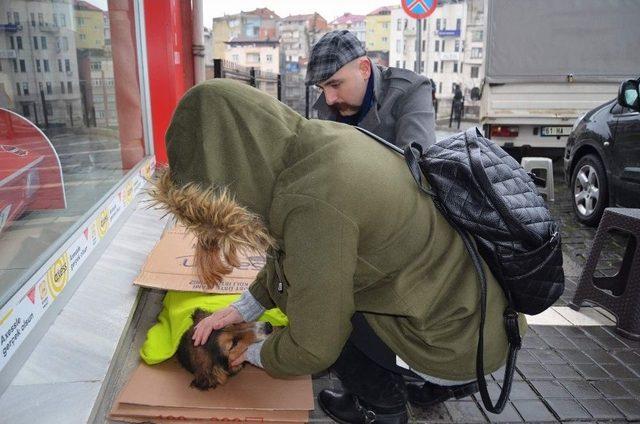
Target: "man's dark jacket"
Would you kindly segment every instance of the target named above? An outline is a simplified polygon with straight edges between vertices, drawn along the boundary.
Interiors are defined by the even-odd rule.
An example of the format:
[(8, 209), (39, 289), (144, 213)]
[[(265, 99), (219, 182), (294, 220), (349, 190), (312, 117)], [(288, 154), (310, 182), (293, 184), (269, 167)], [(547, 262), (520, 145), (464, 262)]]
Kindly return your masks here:
[[(435, 130), (434, 111), (431, 92), (432, 88), (428, 79), (409, 70), (391, 67), (387, 68), (377, 65), (372, 65), (372, 75), (374, 79), (374, 103), (369, 111), (358, 125), (396, 145), (402, 147), (412, 142), (417, 142), (423, 146), (423, 151), (429, 146), (435, 143)], [(318, 112), (318, 118), (326, 120), (336, 120), (337, 112), (327, 105), (324, 94), (322, 94), (313, 106)]]

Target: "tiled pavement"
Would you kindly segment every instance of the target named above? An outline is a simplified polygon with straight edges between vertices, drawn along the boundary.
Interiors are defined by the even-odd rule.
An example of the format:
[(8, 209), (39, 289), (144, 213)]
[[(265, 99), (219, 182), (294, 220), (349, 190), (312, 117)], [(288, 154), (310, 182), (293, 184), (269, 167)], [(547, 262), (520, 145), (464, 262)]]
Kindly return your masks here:
[[(640, 342), (625, 339), (614, 333), (613, 326), (575, 326), (531, 325), (519, 354), (510, 401), (501, 415), (486, 413), (478, 395), (459, 400), (452, 400), (428, 410), (409, 406), (410, 420), (415, 423), (438, 422), (612, 422), (640, 421)], [(583, 226), (574, 219), (567, 187), (558, 171), (561, 165), (556, 163), (556, 201), (550, 206), (561, 228), (565, 261), (566, 290), (555, 306), (565, 306), (572, 300), (596, 230)], [(613, 275), (617, 270), (626, 242), (624, 237), (615, 234), (609, 241), (603, 257), (598, 266), (598, 275)], [(313, 376), (314, 395), (324, 388), (341, 388), (339, 380), (329, 373)], [(488, 383), (492, 399), (497, 399), (503, 375), (498, 371)], [(317, 405), (311, 416), (311, 422), (332, 422)]]

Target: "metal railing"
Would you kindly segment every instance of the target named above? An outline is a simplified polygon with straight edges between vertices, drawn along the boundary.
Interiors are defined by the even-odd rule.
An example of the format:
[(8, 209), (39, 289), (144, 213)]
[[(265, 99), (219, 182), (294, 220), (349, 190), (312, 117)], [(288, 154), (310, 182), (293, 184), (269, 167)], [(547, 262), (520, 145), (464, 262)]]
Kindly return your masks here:
[(268, 92), (268, 90), (262, 89), (269, 83), (275, 83), (277, 87), (277, 98), (281, 101), (282, 95), (282, 83), (281, 74), (275, 74), (270, 72), (262, 71), (253, 67), (245, 67), (233, 62), (221, 59), (214, 59), (213, 74), (213, 78), (229, 78), (240, 81), (244, 83)]

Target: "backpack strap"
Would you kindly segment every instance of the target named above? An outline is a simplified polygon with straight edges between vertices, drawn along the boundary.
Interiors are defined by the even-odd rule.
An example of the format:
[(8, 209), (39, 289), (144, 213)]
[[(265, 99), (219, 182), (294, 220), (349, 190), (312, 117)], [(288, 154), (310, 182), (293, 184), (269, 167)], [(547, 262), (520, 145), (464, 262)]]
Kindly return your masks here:
[(419, 159), (422, 154), (422, 147), (419, 143), (414, 142), (404, 148), (404, 150), (392, 144), (378, 136), (363, 128), (355, 126), (355, 128), (384, 145), (395, 152), (403, 155), (413, 177), (420, 190), (432, 197), (436, 196), (434, 192), (425, 187), (422, 181), (423, 175), (419, 165)]

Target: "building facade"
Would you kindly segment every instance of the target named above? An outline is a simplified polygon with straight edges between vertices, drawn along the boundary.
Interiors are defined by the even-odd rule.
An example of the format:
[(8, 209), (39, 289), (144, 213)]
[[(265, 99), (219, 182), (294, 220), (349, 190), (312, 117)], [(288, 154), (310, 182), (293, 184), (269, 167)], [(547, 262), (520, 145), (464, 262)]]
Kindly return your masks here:
[(83, 114), (81, 106), (80, 88), (76, 52), (76, 35), (73, 29), (73, 6), (68, 0), (51, 3), (29, 1), (0, 2), (0, 18), (4, 21), (0, 29), (0, 88), (5, 94), (2, 105), (18, 113), (40, 126), (75, 126), (80, 124)]
[(350, 13), (346, 13), (341, 16), (330, 22), (329, 26), (331, 30), (347, 30), (355, 34), (358, 39), (366, 50), (366, 38), (365, 15), (354, 15)]

